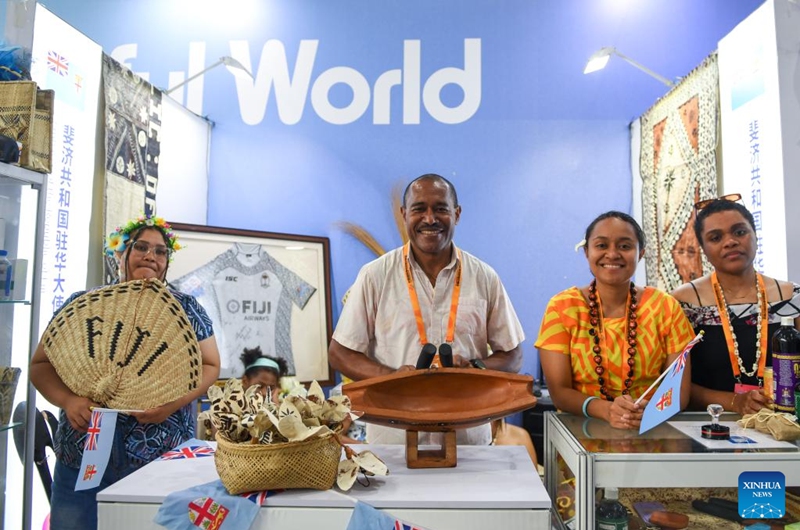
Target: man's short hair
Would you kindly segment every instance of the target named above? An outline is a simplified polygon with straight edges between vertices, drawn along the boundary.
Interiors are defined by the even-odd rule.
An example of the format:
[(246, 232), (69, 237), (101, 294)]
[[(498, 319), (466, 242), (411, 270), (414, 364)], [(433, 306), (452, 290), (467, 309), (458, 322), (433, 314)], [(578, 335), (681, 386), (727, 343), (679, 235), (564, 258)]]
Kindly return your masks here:
[(407, 197), (411, 186), (417, 182), (423, 180), (437, 180), (445, 184), (449, 189), (453, 199), (455, 208), (458, 206), (457, 192), (453, 184), (447, 179), (437, 174), (429, 173), (420, 176), (411, 181), (406, 187), (403, 194), (403, 207), (406, 206)]

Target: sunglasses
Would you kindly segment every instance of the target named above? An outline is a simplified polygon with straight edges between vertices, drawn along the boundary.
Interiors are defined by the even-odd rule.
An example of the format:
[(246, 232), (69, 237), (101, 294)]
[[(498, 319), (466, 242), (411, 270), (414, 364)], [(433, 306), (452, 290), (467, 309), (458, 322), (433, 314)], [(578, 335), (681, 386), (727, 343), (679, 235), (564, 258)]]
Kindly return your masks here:
[(742, 195), (738, 193), (729, 194), (715, 198), (710, 199), (702, 200), (694, 204), (695, 211), (699, 211), (705, 208), (715, 201), (725, 201), (734, 202), (738, 201), (742, 199)]
[(173, 251), (164, 245), (159, 245), (151, 246), (148, 242), (142, 241), (135, 241), (132, 246), (133, 250), (142, 255), (145, 256), (152, 250), (154, 255), (159, 259), (168, 258)]

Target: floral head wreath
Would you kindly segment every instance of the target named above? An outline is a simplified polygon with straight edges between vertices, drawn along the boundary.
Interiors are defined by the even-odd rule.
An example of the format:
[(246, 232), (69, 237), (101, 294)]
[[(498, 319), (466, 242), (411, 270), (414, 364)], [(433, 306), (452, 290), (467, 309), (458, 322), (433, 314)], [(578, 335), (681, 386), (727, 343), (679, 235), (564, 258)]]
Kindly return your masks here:
[[(163, 218), (154, 216), (139, 216), (138, 218), (130, 220), (123, 226), (119, 227), (106, 238), (106, 254), (111, 257), (117, 252), (122, 253), (127, 247), (127, 243), (130, 238), (130, 234), (144, 228), (151, 227), (159, 229), (166, 237), (167, 242), (167, 246), (173, 253), (183, 248), (178, 241), (178, 236), (173, 232), (171, 227)], [(170, 262), (173, 256), (170, 253)]]

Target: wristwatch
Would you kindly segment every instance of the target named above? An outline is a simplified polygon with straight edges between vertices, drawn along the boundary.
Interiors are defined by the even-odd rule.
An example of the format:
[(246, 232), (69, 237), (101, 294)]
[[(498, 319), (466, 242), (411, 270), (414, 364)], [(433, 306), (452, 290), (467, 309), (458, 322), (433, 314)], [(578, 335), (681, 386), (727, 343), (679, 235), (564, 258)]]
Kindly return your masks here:
[(472, 359), (468, 362), (475, 368), (484, 370), (487, 369), (487, 368), (483, 361), (480, 359), (474, 358), (476, 359)]

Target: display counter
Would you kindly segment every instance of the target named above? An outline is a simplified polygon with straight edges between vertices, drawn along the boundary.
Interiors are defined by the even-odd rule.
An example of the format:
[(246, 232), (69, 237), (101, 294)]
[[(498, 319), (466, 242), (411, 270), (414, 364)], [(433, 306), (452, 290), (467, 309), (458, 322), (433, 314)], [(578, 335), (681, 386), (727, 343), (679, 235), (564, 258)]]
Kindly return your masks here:
[[(310, 528), (346, 529), (355, 501), (362, 501), (387, 512), (400, 519), (435, 530), (500, 528), (526, 530), (549, 527), (551, 502), (525, 448), (521, 446), (458, 446), (458, 467), (433, 469), (408, 469), (405, 464), (405, 447), (397, 445), (352, 446), (358, 451), (370, 449), (387, 463), (391, 474), (384, 477), (370, 477), (368, 485), (357, 484), (346, 494), (335, 488), (326, 491), (288, 490), (269, 496), (251, 528), (275, 530)], [(171, 493), (218, 479), (213, 457), (195, 459), (155, 461), (97, 494), (99, 530), (162, 529), (152, 521), (165, 497)]]
[[(545, 473), (547, 490), (552, 498), (556, 498), (559, 476), (557, 467), (559, 455), (575, 477), (575, 530), (594, 530), (595, 488), (708, 488), (737, 487), (739, 474), (745, 471), (779, 471), (785, 474), (786, 486), (800, 486), (800, 449), (796, 442), (784, 443), (778, 448), (750, 448), (746, 445), (730, 443), (728, 447), (709, 447), (669, 423), (701, 422), (710, 424), (710, 415), (701, 412), (680, 413), (667, 422), (641, 435), (636, 432), (614, 429), (602, 420), (585, 418), (563, 413), (547, 412), (545, 416)], [(733, 414), (722, 414), (720, 422), (736, 421), (740, 417)]]

